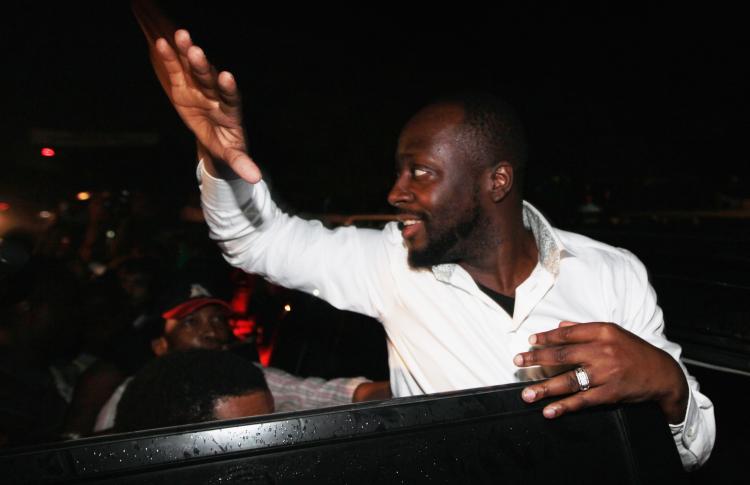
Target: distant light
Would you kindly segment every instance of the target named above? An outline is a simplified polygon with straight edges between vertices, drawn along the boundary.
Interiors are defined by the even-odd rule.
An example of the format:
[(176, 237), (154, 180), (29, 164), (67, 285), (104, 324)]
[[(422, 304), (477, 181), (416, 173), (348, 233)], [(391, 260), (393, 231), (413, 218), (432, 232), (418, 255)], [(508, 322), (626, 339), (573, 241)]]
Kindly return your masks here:
[(9, 203), (5, 202), (0, 202), (0, 212), (3, 212), (9, 210), (10, 208), (11, 207)]
[(110, 239), (114, 239), (116, 235), (115, 231), (111, 230), (108, 230), (106, 233), (106, 237)]
[(54, 149), (47, 147), (45, 147), (41, 149), (41, 155), (44, 157), (51, 157), (55, 156), (56, 153)]
[(291, 310), (291, 306), (288, 304), (287, 303), (284, 307), (284, 309), (286, 312), (290, 312)]
[(320, 292), (317, 288), (313, 290), (313, 295), (317, 297), (318, 295), (319, 297)]
[(53, 216), (52, 212), (44, 210), (39, 212), (38, 216), (43, 219), (48, 219), (52, 217)]
[(77, 193), (76, 197), (78, 200), (83, 201), (89, 200), (91, 198), (91, 194), (88, 192), (84, 191)]

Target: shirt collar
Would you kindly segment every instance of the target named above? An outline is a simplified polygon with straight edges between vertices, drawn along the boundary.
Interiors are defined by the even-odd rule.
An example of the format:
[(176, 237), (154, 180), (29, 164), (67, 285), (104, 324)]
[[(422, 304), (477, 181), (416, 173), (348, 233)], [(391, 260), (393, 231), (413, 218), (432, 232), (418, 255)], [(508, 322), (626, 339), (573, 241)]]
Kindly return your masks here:
[[(555, 276), (558, 274), (560, 260), (564, 253), (572, 255), (572, 252), (566, 249), (563, 245), (555, 230), (538, 209), (528, 202), (523, 201), (522, 217), (524, 226), (531, 231), (535, 239), (537, 247), (539, 251), (539, 261), (542, 267)], [(449, 282), (458, 265), (453, 263), (435, 265), (432, 268), (432, 272), (437, 279), (444, 282)]]
[(554, 275), (558, 276), (560, 260), (564, 253), (572, 254), (563, 245), (557, 233), (541, 212), (528, 202), (524, 201), (522, 214), (524, 226), (532, 231), (539, 251), (539, 259), (541, 266)]

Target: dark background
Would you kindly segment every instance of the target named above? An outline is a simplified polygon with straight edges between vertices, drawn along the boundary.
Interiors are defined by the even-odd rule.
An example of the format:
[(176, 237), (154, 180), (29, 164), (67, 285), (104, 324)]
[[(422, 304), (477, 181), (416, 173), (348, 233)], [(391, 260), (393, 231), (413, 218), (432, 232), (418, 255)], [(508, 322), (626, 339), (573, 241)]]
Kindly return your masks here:
[[(280, 8), (272, 13), (260, 4), (240, 9), (236, 2), (166, 2), (162, 8), (180, 26), (187, 27), (217, 67), (234, 72), (243, 91), (251, 150), (287, 208), (300, 212), (387, 212), (385, 196), (393, 178), (393, 155), (399, 128), (418, 107), (440, 93), (473, 87), (499, 92), (516, 104), (527, 126), (531, 148), (531, 173), (526, 196), (564, 224), (586, 195), (619, 210), (725, 208), (747, 197), (748, 166), (742, 141), (747, 128), (747, 78), (744, 74), (745, 41), (738, 13), (718, 7), (638, 6), (631, 3), (513, 8), (452, 8), (405, 12), (383, 6), (346, 10)], [(2, 117), (3, 169), (0, 197), (50, 205), (81, 190), (142, 188), (178, 205), (193, 191), (193, 141), (170, 106), (150, 68), (144, 40), (126, 2), (35, 3), (2, 16), (8, 58), (2, 77), (9, 81)], [(104, 139), (123, 133), (140, 134), (157, 142), (128, 142), (112, 147), (88, 146), (79, 139), (93, 132)], [(45, 136), (33, 138), (32, 129), (72, 132), (72, 147), (45, 143)], [(47, 160), (38, 155), (41, 146), (54, 146), (58, 156)]]

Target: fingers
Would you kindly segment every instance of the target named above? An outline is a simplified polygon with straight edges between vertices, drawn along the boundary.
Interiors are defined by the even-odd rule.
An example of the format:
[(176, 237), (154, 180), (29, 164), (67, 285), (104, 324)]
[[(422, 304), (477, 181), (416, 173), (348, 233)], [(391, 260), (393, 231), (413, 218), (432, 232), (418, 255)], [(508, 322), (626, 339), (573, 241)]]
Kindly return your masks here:
[(219, 74), (214, 67), (208, 60), (202, 48), (193, 44), (191, 37), (186, 30), (178, 30), (175, 34), (175, 42), (183, 62), (190, 71), (192, 79), (206, 97), (212, 100), (220, 100), (224, 105), (220, 106), (225, 114), (236, 116), (240, 114), (241, 102), (236, 82), (232, 74), (225, 71)]
[(200, 47), (192, 45), (187, 51), (186, 56), (193, 74), (198, 84), (205, 88), (213, 90), (216, 88), (216, 83), (217, 73), (206, 57), (204, 52)]
[(561, 322), (558, 328), (550, 331), (534, 334), (529, 337), (529, 343), (532, 345), (555, 345), (590, 342), (597, 340), (607, 340), (620, 330), (619, 326), (610, 323), (596, 322), (587, 323)]
[(212, 100), (216, 100), (219, 96), (217, 90), (217, 73), (215, 69), (208, 60), (202, 48), (193, 44), (192, 40), (188, 31), (181, 29), (175, 32), (175, 42), (181, 63), (184, 69), (189, 70), (190, 78), (194, 85), (199, 88), (203, 95)]
[(163, 38), (160, 38), (156, 40), (155, 49), (159, 59), (166, 70), (169, 80), (172, 86), (179, 87), (185, 86), (187, 82), (185, 76), (184, 69), (176, 53), (167, 40)]
[[(607, 403), (626, 402), (636, 402), (655, 398), (660, 399), (665, 389), (671, 389), (677, 379), (665, 380), (660, 377), (664, 372), (664, 360), (672, 357), (662, 358), (663, 351), (657, 349), (640, 338), (615, 324), (598, 322), (586, 323), (561, 322), (557, 329), (536, 334), (529, 338), (529, 342), (538, 347), (514, 356), (514, 363), (521, 367), (536, 365), (545, 366), (569, 365), (583, 368), (588, 376), (588, 385), (583, 374), (580, 382), (573, 371), (568, 371), (544, 382), (531, 384), (522, 391), (522, 399), (529, 402), (566, 394), (571, 395), (544, 408), (545, 417), (555, 417), (590, 406)], [(581, 384), (585, 385), (587, 390), (581, 390)]]
[(179, 29), (175, 31), (175, 42), (178, 48), (181, 52), (186, 53), (189, 48), (193, 45), (191, 37), (188, 31), (184, 29)]
[[(155, 55), (166, 72), (168, 81), (160, 79), (175, 107), (185, 123), (193, 132), (212, 160), (217, 160), (216, 172), (224, 172), (218, 168), (223, 161), (232, 171), (220, 174), (232, 177), (236, 175), (251, 183), (257, 183), (261, 178), (260, 170), (247, 153), (244, 131), (242, 125), (241, 100), (237, 84), (233, 76), (227, 72), (218, 73), (208, 60), (203, 50), (194, 44), (187, 30), (181, 29), (175, 32), (173, 46), (164, 37), (157, 40), (155, 46)], [(213, 162), (207, 165), (214, 166)]]
[(576, 393), (568, 397), (545, 406), (542, 412), (545, 417), (550, 419), (557, 418), (565, 414), (607, 402), (603, 390), (593, 388), (588, 391)]
[[(541, 399), (556, 396), (571, 394), (580, 392), (580, 384), (576, 376), (575, 371), (569, 371), (544, 381), (536, 383), (525, 388), (522, 392), (522, 399), (527, 402), (535, 402)], [(597, 382), (589, 369), (587, 367), (586, 372), (589, 378), (589, 383), (591, 387), (589, 391), (596, 387)]]
[(224, 103), (230, 106), (237, 106), (241, 104), (239, 92), (235, 78), (230, 72), (224, 71), (218, 75), (218, 80), (217, 84), (219, 89), (219, 93)]
[(571, 344), (540, 348), (517, 354), (512, 361), (519, 367), (537, 366), (535, 365), (548, 366), (553, 366), (569, 364), (577, 364), (583, 362), (590, 362), (595, 356), (596, 348), (585, 344)]
[(585, 391), (581, 390), (579, 382), (574, 371), (566, 372), (548, 380), (533, 384), (522, 391), (522, 399), (526, 402), (531, 403), (546, 398), (563, 395), (571, 395), (566, 398), (547, 405), (543, 410), (543, 415), (548, 418), (555, 418), (567, 413), (607, 402), (606, 390), (596, 387), (599, 381), (590, 369), (585, 369), (588, 376), (591, 388)]

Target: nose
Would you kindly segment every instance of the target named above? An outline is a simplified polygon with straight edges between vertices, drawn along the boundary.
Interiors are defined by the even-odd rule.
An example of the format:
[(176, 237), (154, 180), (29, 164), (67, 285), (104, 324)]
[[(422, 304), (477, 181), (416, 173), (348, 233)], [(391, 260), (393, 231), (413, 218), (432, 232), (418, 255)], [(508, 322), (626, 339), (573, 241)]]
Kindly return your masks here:
[(207, 337), (216, 337), (221, 335), (223, 328), (222, 324), (213, 320), (209, 318), (200, 318), (199, 321), (199, 327), (201, 334)]
[(387, 197), (389, 204), (395, 207), (398, 207), (403, 204), (413, 201), (413, 194), (409, 189), (407, 174), (405, 173), (398, 176)]
[(232, 332), (232, 328), (227, 320), (220, 322), (213, 322), (213, 331), (215, 336), (220, 339), (224, 340), (228, 339)]

